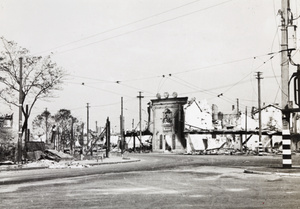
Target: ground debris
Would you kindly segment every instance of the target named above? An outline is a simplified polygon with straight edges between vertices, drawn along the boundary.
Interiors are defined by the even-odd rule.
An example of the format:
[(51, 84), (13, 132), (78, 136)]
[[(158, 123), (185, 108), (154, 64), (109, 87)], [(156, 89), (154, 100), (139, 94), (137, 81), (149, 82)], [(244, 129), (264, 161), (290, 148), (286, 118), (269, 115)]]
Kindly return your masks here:
[(89, 165), (81, 164), (80, 162), (74, 161), (61, 161), (59, 162), (51, 160), (45, 159), (44, 159), (37, 161), (33, 162), (29, 162), (29, 163), (23, 165), (22, 167), (25, 168), (34, 168), (43, 167), (53, 169), (57, 169), (74, 168), (86, 168), (90, 167)]

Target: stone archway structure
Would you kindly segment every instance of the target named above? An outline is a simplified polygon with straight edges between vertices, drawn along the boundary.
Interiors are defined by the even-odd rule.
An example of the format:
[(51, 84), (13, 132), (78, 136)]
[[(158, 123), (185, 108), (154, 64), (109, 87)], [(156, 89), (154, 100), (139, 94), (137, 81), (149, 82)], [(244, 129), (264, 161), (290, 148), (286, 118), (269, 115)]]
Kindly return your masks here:
[(186, 141), (184, 135), (184, 113), (183, 106), (187, 103), (188, 97), (176, 97), (172, 98), (160, 98), (151, 100), (152, 113), (153, 117), (153, 127), (152, 134), (153, 132), (152, 145), (152, 150), (155, 152), (168, 152), (170, 151), (178, 153), (184, 153), (186, 148)]

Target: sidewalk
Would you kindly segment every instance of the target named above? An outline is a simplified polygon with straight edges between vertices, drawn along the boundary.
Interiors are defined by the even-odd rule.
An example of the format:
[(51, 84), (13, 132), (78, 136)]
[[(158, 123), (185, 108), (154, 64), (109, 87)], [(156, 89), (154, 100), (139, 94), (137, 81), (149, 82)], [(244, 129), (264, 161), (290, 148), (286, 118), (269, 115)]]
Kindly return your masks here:
[(112, 156), (108, 158), (87, 160), (62, 160), (58, 162), (53, 161), (49, 160), (40, 160), (35, 162), (31, 162), (26, 164), (14, 164), (0, 165), (0, 172), (3, 171), (11, 171), (22, 170), (43, 169), (54, 169), (75, 168), (87, 168), (92, 166), (110, 164), (128, 163), (132, 162), (136, 162), (141, 161), (138, 159), (125, 157), (117, 156)]

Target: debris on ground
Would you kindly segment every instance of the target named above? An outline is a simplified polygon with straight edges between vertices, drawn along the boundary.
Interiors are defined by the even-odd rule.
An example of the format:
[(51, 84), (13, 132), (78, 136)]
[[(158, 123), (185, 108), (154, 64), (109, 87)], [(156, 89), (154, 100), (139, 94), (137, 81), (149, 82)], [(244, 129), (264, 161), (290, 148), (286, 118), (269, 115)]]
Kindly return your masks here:
[(24, 168), (30, 168), (43, 167), (52, 169), (56, 169), (73, 168), (86, 168), (90, 167), (89, 165), (85, 165), (82, 163), (75, 161), (61, 161), (59, 162), (51, 160), (45, 159), (40, 160), (35, 162), (30, 162), (21, 166)]
[[(230, 148), (217, 148), (215, 149), (197, 150), (192, 151), (188, 153), (185, 154), (190, 155), (257, 155), (259, 154), (257, 150), (248, 150), (250, 149), (242, 150)], [(282, 154), (282, 150), (276, 149), (274, 149), (268, 152), (262, 152), (262, 155), (280, 155)], [(294, 151), (292, 154), (296, 154)]]
[(53, 160), (59, 162), (57, 161), (64, 160), (71, 160), (75, 158), (72, 155), (58, 151), (50, 149), (44, 151), (45, 159)]
[(11, 161), (2, 161), (4, 162), (0, 162), (0, 166), (3, 165), (13, 165), (15, 163)]

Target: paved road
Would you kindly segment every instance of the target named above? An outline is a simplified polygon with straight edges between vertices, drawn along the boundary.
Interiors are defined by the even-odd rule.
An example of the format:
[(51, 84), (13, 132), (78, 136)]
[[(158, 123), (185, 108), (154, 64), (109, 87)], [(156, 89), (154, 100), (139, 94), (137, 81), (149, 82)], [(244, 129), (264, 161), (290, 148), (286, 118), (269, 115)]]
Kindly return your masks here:
[[(250, 168), (277, 167), (281, 167), (281, 156), (274, 156), (193, 156), (146, 154), (138, 154), (130, 156), (141, 159), (141, 162), (97, 166), (89, 168), (52, 170), (48, 169), (40, 170), (5, 172), (0, 172), (0, 208), (297, 208), (300, 203), (300, 187), (299, 183), (300, 177), (273, 175), (246, 174), (242, 171)], [(297, 157), (292, 161), (295, 163), (299, 162)]]

